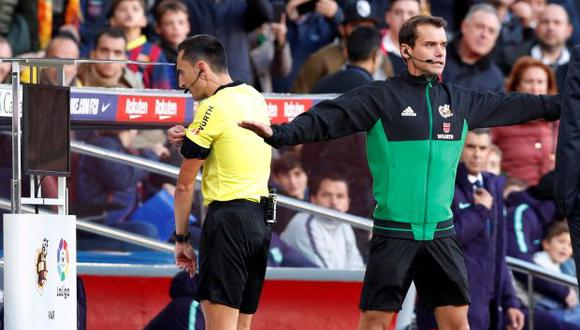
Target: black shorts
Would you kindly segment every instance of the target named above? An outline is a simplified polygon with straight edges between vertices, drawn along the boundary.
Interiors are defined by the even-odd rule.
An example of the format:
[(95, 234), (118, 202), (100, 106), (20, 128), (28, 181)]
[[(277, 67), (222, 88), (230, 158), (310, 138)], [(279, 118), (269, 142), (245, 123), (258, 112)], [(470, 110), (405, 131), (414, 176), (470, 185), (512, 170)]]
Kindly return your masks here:
[(457, 306), (469, 304), (468, 280), (463, 257), (463, 253), (455, 236), (440, 238), (429, 241), (418, 241), (374, 235), (372, 239), (368, 263), (365, 275), (360, 305), (360, 310), (399, 311), (412, 281), (415, 281), (419, 303), (428, 310), (441, 306), (453, 305)]
[(199, 253), (199, 285), (196, 300), (201, 301), (206, 300), (239, 309), (241, 313), (252, 314), (256, 312), (265, 277), (271, 232), (270, 226), (265, 223), (264, 210), (260, 204), (244, 200), (236, 200), (225, 202), (211, 202), (202, 229)]

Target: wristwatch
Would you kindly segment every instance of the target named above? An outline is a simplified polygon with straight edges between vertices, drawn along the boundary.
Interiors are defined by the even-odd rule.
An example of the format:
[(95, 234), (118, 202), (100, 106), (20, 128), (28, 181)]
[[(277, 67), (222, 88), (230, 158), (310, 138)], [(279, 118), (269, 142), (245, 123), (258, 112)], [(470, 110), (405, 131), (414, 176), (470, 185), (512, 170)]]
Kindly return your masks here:
[(181, 235), (177, 234), (174, 230), (174, 232), (172, 236), (173, 240), (178, 243), (185, 243), (190, 241), (190, 233), (188, 232), (185, 234)]

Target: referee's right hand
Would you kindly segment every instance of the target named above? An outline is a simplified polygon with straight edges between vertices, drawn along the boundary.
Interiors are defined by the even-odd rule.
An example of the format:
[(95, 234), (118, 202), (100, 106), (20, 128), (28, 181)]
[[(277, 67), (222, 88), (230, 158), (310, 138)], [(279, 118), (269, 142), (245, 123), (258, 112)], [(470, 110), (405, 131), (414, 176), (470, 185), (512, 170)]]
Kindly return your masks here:
[(273, 131), (271, 127), (265, 124), (260, 122), (248, 121), (243, 121), (238, 124), (238, 125), (243, 128), (253, 131), (256, 134), (263, 138), (268, 138), (272, 137), (273, 133)]
[(193, 278), (197, 269), (196, 256), (192, 246), (191, 246), (190, 242), (183, 242), (185, 243), (175, 242), (174, 253), (176, 261), (176, 264), (179, 268), (184, 270)]

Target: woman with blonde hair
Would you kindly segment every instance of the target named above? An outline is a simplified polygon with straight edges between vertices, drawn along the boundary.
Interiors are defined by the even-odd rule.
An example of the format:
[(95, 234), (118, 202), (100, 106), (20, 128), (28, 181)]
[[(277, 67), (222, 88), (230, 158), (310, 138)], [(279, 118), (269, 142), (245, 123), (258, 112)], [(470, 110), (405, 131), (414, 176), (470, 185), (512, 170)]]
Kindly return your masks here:
[[(531, 186), (536, 184), (543, 175), (554, 168), (555, 162), (555, 152), (558, 123), (541, 120), (537, 120), (528, 123), (505, 127), (500, 127), (492, 129), (493, 142), (503, 151), (502, 170), (508, 175), (522, 179)], [(531, 57), (526, 56), (520, 58), (515, 64), (506, 82), (506, 91), (511, 92), (520, 92), (541, 95), (545, 94), (550, 95), (557, 94), (556, 78), (550, 67)]]

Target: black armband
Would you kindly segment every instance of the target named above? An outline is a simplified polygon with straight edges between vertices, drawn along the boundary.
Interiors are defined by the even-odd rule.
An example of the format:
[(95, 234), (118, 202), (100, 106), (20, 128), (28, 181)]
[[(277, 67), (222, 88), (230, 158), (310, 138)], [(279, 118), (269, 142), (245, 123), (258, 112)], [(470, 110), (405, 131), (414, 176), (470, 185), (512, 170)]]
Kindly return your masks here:
[(188, 159), (203, 159), (207, 158), (210, 152), (210, 149), (204, 148), (200, 146), (188, 138), (186, 136), (181, 147), (180, 152), (182, 156)]

